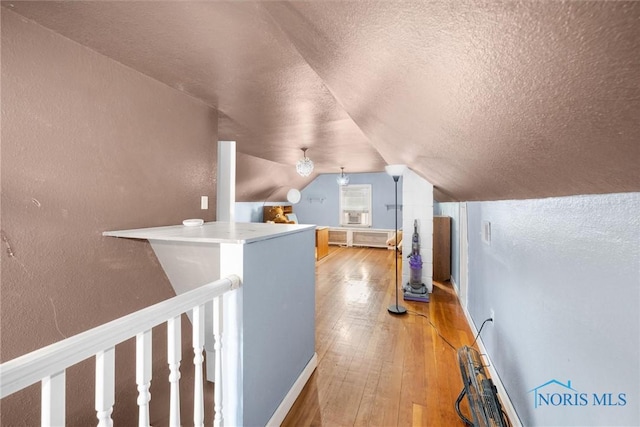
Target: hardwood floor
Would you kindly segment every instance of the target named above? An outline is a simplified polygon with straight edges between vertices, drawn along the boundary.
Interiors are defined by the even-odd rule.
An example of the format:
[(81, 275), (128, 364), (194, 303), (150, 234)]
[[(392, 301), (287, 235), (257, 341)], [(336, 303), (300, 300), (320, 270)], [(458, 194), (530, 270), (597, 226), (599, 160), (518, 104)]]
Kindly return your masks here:
[[(450, 283), (436, 283), (429, 303), (403, 301), (400, 293), (400, 301), (411, 313), (396, 317), (387, 312), (387, 306), (395, 301), (394, 253), (385, 249), (359, 248), (340, 248), (331, 246), (329, 255), (317, 263), (316, 280), (316, 349), (319, 359), (317, 368), (284, 421), (283, 426), (464, 426), (455, 411), (454, 403), (462, 387), (462, 383), (456, 351), (443, 340), (429, 323), (428, 318), (455, 348), (473, 343), (473, 337)], [(426, 318), (412, 313), (424, 314)]]

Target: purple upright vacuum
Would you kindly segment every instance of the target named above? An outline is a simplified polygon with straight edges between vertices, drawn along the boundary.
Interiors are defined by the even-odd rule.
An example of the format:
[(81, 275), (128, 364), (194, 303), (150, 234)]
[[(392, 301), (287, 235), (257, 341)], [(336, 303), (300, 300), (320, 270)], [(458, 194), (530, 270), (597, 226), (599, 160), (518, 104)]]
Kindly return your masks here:
[(422, 264), (423, 264), (420, 253), (420, 248), (417, 220), (414, 220), (414, 232), (412, 236), (412, 253), (408, 256), (409, 260), (410, 270), (410, 279), (408, 283), (403, 286), (404, 296), (404, 300), (423, 302), (429, 302), (429, 294), (426, 286), (422, 281)]

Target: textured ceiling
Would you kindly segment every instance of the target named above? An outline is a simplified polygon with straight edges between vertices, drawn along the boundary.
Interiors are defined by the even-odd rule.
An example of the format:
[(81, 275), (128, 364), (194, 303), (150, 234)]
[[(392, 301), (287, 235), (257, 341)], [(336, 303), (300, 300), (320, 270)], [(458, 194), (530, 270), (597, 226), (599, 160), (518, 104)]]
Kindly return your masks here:
[[(47, 2), (2, 2), (21, 15), (207, 103), (219, 110), (219, 139), (237, 141), (238, 201), (281, 197), (286, 186), (302, 187), (311, 180), (296, 176), (294, 165), (304, 147), (309, 147), (308, 156), (314, 160), (317, 173), (337, 173), (342, 165), (347, 173), (382, 171), (386, 163), (404, 163), (435, 185), (437, 200), (486, 200), (582, 194), (640, 191), (640, 2), (393, 2), (389, 1), (327, 2), (103, 2), (89, 1)], [(279, 182), (264, 181), (277, 174)]]

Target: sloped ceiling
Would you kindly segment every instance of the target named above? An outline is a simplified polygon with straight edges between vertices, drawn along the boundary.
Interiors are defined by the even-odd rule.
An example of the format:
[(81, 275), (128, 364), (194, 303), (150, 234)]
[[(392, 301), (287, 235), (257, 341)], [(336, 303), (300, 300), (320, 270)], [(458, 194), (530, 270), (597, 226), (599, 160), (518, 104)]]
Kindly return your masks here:
[(102, 2), (90, 1), (46, 2), (5, 1), (1, 5), (86, 46), (205, 102), (219, 111), (219, 139), (237, 141), (237, 201), (281, 198), (287, 186), (302, 187), (312, 179), (298, 177), (294, 166), (305, 146), (316, 165), (315, 173), (338, 173), (342, 165), (348, 173), (382, 171), (385, 164), (404, 163), (435, 185), (437, 200), (487, 200), (640, 191), (640, 2), (429, 2), (425, 1), (291, 2)]

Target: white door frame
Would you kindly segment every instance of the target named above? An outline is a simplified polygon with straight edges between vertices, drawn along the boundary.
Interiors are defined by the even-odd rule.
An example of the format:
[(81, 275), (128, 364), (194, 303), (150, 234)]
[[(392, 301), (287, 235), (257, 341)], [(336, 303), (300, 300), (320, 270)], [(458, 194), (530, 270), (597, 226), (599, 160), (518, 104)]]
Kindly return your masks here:
[(467, 308), (468, 296), (468, 224), (467, 203), (461, 201), (459, 211), (459, 234), (460, 240), (459, 244), (460, 278), (459, 298), (462, 306), (465, 310)]

